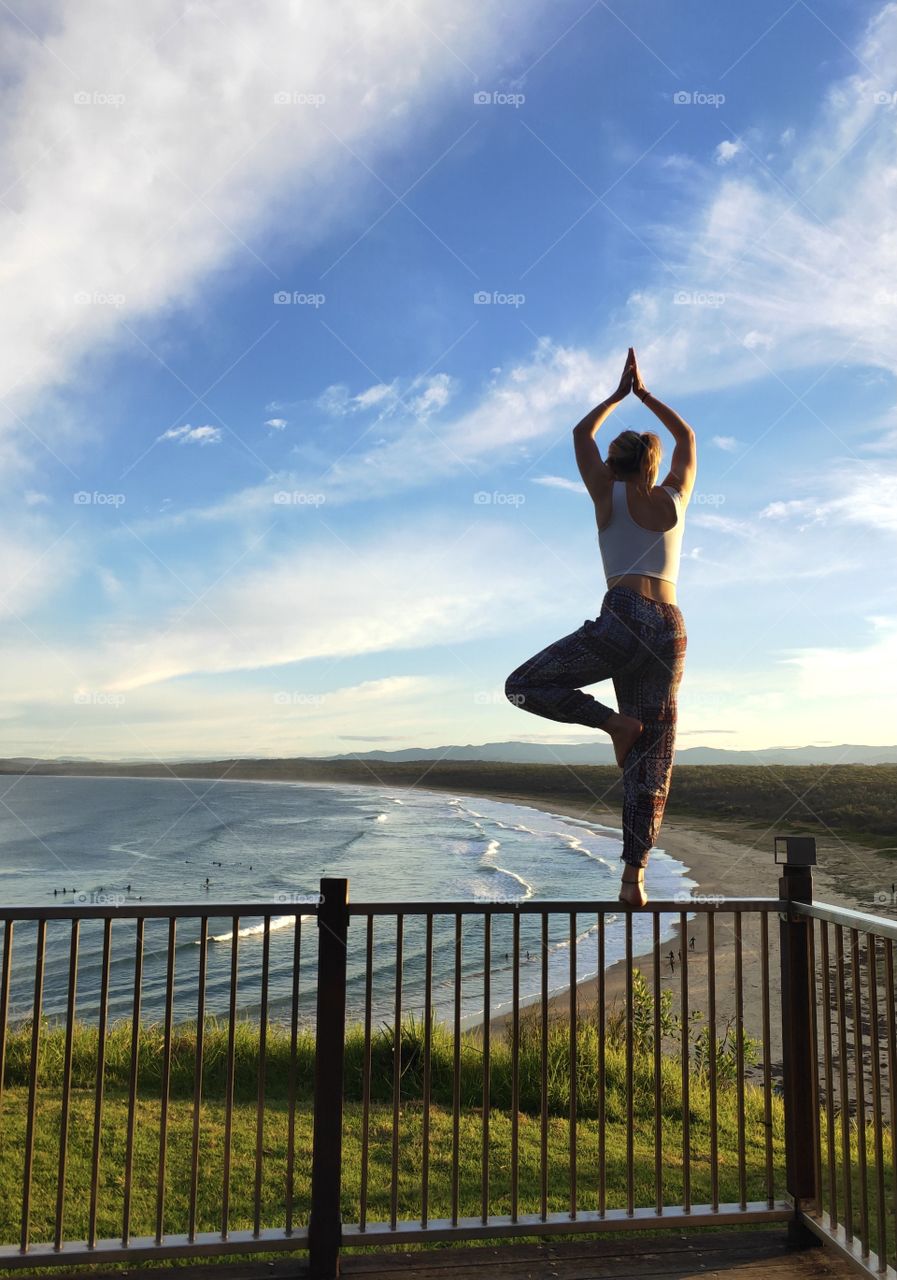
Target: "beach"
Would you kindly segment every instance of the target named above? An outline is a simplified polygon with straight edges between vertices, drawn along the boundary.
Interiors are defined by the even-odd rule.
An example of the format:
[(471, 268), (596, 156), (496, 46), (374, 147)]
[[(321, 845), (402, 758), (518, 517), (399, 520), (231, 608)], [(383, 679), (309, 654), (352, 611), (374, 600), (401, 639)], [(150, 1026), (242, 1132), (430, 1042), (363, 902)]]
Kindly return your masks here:
[[(691, 896), (720, 895), (727, 897), (778, 897), (779, 869), (774, 862), (774, 829), (742, 822), (676, 818), (665, 819), (656, 846), (683, 863), (697, 885)], [(875, 850), (832, 834), (817, 838), (817, 865), (813, 870), (813, 899), (893, 919), (896, 914), (893, 903), (885, 907), (874, 895), (890, 892), (897, 873), (895, 862)], [(682, 975), (681, 951), (687, 951), (687, 1008), (708, 1011), (707, 913), (698, 913), (688, 920), (685, 948), (679, 938), (679, 920), (672, 921), (676, 939), (661, 946), (660, 990), (672, 992), (674, 1011), (680, 1011)], [(742, 916), (742, 1017), (745, 1034), (763, 1041), (763, 986), (760, 923), (755, 914)], [(734, 1029), (736, 1014), (736, 957), (734, 913), (724, 912), (715, 916), (714, 962), (717, 1026), (720, 1033), (729, 1025)], [(777, 912), (768, 915), (768, 975), (770, 998), (770, 1055), (774, 1068), (781, 1060), (780, 980)], [(605, 1007), (624, 1007), (627, 963), (620, 961), (608, 968), (605, 975)], [(560, 810), (523, 795), (490, 796), (581, 819), (595, 818), (588, 804), (565, 801)], [(586, 1015), (598, 1002), (598, 975), (577, 984), (576, 1011)], [(570, 988), (553, 992), (549, 998), (549, 1017), (555, 1021), (569, 1018)], [(653, 984), (653, 954), (634, 955), (632, 964)], [(512, 1015), (504, 1013), (491, 1020), (493, 1032), (504, 1035)], [(652, 893), (650, 861), (645, 876), (649, 901)]]

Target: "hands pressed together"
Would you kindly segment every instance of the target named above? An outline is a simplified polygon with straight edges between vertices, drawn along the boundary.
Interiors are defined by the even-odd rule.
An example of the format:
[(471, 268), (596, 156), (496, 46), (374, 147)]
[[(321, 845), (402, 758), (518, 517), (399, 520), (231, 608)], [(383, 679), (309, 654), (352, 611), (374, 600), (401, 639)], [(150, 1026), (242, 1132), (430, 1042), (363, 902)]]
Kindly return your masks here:
[(627, 359), (619, 385), (612, 395), (608, 398), (610, 403), (620, 403), (631, 390), (642, 400), (647, 393), (647, 389), (642, 379), (638, 366), (634, 348), (630, 347), (628, 351)]

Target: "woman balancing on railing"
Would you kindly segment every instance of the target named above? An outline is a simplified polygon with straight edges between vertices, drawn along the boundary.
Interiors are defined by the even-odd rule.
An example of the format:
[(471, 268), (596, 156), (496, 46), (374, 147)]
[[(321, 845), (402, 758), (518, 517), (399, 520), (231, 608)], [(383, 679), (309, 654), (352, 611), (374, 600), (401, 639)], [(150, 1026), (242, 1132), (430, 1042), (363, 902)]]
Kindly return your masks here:
[[(632, 347), (617, 390), (584, 417), (573, 430), (576, 461), (595, 508), (599, 543), (608, 588), (598, 617), (534, 655), (507, 678), (505, 692), (514, 705), (548, 719), (603, 729), (612, 739), (616, 759), (623, 771), (623, 870), (620, 900), (633, 906), (645, 906), (644, 871), (659, 832), (670, 783), (676, 731), (676, 697), (684, 666), (686, 631), (683, 616), (675, 601), (685, 509), (693, 487), (696, 471), (696, 442), (692, 427), (645, 389)], [(605, 463), (593, 438), (604, 420), (631, 390), (660, 419), (676, 440), (670, 470), (661, 486), (655, 485), (661, 459), (661, 442), (657, 435), (624, 430), (610, 443)], [(613, 681), (619, 708), (617, 712), (582, 691), (582, 687), (608, 679)]]

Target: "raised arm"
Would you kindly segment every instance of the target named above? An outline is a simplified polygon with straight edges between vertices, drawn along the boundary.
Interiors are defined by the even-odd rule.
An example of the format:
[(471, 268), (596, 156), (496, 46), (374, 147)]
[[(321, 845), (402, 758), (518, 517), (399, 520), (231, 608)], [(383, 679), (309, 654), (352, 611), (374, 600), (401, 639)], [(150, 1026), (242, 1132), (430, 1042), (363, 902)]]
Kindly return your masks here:
[(593, 500), (613, 481), (613, 475), (601, 457), (594, 438), (600, 426), (631, 389), (634, 352), (630, 347), (623, 374), (617, 389), (607, 398), (590, 411), (573, 429), (574, 448), (577, 464), (585, 486)]
[(693, 488), (696, 476), (697, 464), (696, 438), (693, 429), (682, 417), (647, 390), (642, 379), (634, 353), (632, 363), (632, 390), (674, 436), (675, 444), (670, 470), (661, 485), (673, 485), (682, 493), (683, 499), (687, 502)]

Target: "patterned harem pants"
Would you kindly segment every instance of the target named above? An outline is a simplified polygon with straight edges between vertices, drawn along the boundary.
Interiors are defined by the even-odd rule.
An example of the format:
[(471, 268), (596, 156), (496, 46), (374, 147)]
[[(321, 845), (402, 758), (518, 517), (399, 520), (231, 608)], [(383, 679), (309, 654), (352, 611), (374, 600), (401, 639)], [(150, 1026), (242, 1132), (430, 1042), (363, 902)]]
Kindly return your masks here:
[(645, 867), (659, 832), (670, 784), (676, 732), (677, 694), (683, 671), (687, 638), (683, 616), (678, 606), (654, 601), (625, 586), (615, 586), (606, 591), (597, 620), (586, 620), (578, 630), (553, 643), (517, 668), (507, 679), (504, 693), (513, 704), (547, 719), (599, 728), (614, 711), (580, 688), (610, 678), (616, 691), (619, 713), (642, 720), (644, 729), (625, 759), (623, 773), (623, 861), (635, 867)]

